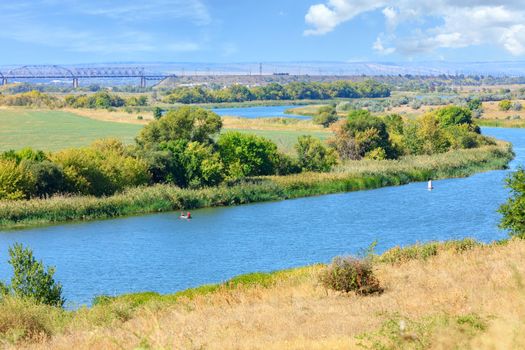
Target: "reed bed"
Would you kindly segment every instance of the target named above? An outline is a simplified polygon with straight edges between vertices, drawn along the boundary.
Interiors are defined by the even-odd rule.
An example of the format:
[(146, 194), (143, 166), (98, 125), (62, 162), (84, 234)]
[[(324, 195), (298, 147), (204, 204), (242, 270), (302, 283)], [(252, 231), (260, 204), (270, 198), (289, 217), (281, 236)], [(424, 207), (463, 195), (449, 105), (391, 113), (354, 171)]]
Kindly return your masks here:
[(433, 179), (468, 176), (476, 172), (504, 168), (514, 156), (510, 144), (500, 141), (497, 145), (465, 150), (457, 150), (438, 155), (406, 157), (398, 160), (348, 162), (329, 173), (304, 173), (286, 176), (273, 176), (248, 179), (242, 183), (202, 189), (183, 189), (170, 185), (158, 185), (131, 189), (115, 195), (106, 197), (76, 196), (62, 197), (58, 196), (48, 199), (35, 199), (24, 201), (0, 201), (0, 229), (11, 229), (75, 221), (85, 221), (141, 214), (210, 207), (239, 205), (256, 202), (272, 201), (326, 194), (371, 189)]

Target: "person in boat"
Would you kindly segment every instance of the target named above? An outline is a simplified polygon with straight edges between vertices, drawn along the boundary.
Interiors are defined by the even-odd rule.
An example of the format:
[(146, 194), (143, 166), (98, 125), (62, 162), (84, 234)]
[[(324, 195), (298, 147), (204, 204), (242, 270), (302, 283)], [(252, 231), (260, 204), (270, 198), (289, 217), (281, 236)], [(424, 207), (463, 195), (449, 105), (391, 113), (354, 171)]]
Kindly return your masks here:
[(189, 212), (187, 212), (187, 216), (186, 214), (187, 219), (191, 219), (191, 213)]
[(428, 190), (432, 190), (433, 188), (432, 180), (430, 178), (427, 185)]

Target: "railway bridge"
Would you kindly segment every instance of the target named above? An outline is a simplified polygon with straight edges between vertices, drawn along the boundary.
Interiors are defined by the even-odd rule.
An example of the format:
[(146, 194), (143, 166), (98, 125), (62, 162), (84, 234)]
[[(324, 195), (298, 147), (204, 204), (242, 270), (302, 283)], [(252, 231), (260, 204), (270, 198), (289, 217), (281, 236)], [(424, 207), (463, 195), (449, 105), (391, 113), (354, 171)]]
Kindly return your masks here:
[(140, 87), (146, 87), (148, 80), (161, 81), (171, 76), (167, 75), (153, 74), (146, 73), (144, 67), (96, 67), (84, 68), (74, 67), (70, 68), (56, 65), (27, 65), (22, 67), (12, 69), (6, 72), (0, 72), (0, 78), (2, 85), (6, 85), (10, 80), (25, 79), (66, 79), (71, 81), (74, 88), (78, 88), (80, 79), (123, 78), (135, 78), (140, 79)]

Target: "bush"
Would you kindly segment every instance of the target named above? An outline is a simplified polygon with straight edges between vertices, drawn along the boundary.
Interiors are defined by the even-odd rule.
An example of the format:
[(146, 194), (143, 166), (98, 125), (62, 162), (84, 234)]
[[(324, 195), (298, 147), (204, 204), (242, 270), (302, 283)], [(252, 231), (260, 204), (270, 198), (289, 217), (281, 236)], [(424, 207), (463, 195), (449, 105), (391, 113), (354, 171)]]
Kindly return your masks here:
[(348, 293), (352, 291), (360, 295), (366, 295), (374, 293), (381, 293), (383, 290), (373, 272), (373, 266), (369, 260), (361, 260), (350, 257), (336, 257), (332, 262), (320, 275), (320, 281), (324, 287), (338, 291)]
[(302, 136), (298, 138), (298, 143), (294, 146), (297, 152), (299, 165), (303, 171), (310, 171), (325, 172), (330, 171), (333, 166), (337, 163), (337, 158), (334, 150), (324, 145), (320, 140), (310, 136)]
[(8, 160), (0, 159), (0, 200), (5, 199), (12, 200), (25, 199), (29, 198), (35, 184), (35, 179), (21, 166), (14, 160)]
[(509, 100), (503, 100), (499, 102), (498, 106), (501, 111), (508, 111), (510, 110), (512, 106), (512, 102)]
[(0, 344), (5, 345), (4, 340), (12, 344), (16, 344), (22, 341), (41, 341), (43, 338), (48, 337), (55, 333), (57, 329), (65, 318), (63, 310), (34, 302), (33, 300), (16, 298), (9, 296), (0, 301)]
[(53, 277), (55, 270), (51, 267), (46, 270), (42, 262), (35, 259), (31, 250), (22, 246), (21, 244), (16, 244), (9, 248), (9, 253), (10, 257), (9, 262), (13, 269), (13, 275), (10, 286), (6, 287), (7, 291), (15, 297), (25, 299), (31, 299), (38, 303), (61, 307), (64, 305), (65, 300), (62, 296), (62, 287), (60, 283), (55, 282)]
[(319, 109), (318, 114), (313, 117), (313, 122), (316, 124), (323, 125), (321, 126), (327, 127), (329, 126), (338, 120), (338, 117), (336, 112), (336, 108), (333, 106), (324, 106), (320, 108)]
[(220, 136), (217, 142), (221, 158), (225, 166), (228, 177), (232, 179), (237, 179), (251, 176), (272, 175), (276, 173), (276, 165), (278, 162), (279, 154), (277, 150), (277, 146), (271, 141), (262, 137), (250, 134), (245, 134), (238, 132), (226, 132)]

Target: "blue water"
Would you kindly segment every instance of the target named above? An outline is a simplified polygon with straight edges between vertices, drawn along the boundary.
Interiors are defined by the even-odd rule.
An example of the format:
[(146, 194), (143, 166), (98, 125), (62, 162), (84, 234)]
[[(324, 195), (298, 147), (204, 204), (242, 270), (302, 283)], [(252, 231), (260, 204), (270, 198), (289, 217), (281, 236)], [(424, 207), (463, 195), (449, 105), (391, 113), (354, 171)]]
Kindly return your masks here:
[(298, 115), (288, 114), (285, 113), (285, 110), (298, 107), (298, 106), (289, 105), (287, 106), (267, 106), (251, 107), (229, 108), (216, 108), (211, 110), (221, 116), (235, 116), (245, 118), (268, 118), (281, 117), (301, 119), (309, 119), (312, 117)]
[[(377, 239), (379, 252), (393, 246), (425, 241), (469, 237), (489, 241), (505, 237), (506, 233), (496, 228), (500, 218), (496, 211), (509, 195), (502, 184), (509, 171), (492, 171), (467, 178), (435, 181), (435, 191), (426, 191), (426, 183), (415, 183), (404, 186), (373, 190), (227, 208), (196, 210), (192, 222), (177, 220), (177, 213), (169, 213), (0, 233), (0, 281), (10, 277), (10, 267), (6, 264), (8, 247), (15, 242), (21, 242), (33, 248), (36, 256), (57, 269), (56, 276), (63, 284), (66, 297), (72, 307), (90, 302), (96, 294), (116, 294), (149, 290), (167, 293), (207, 283), (219, 282), (239, 274), (256, 271), (268, 271), (320, 262), (328, 262), (333, 256), (358, 252)], [(525, 162), (525, 130), (486, 128), (485, 133), (513, 142), (517, 157), (512, 163), (512, 168)]]

